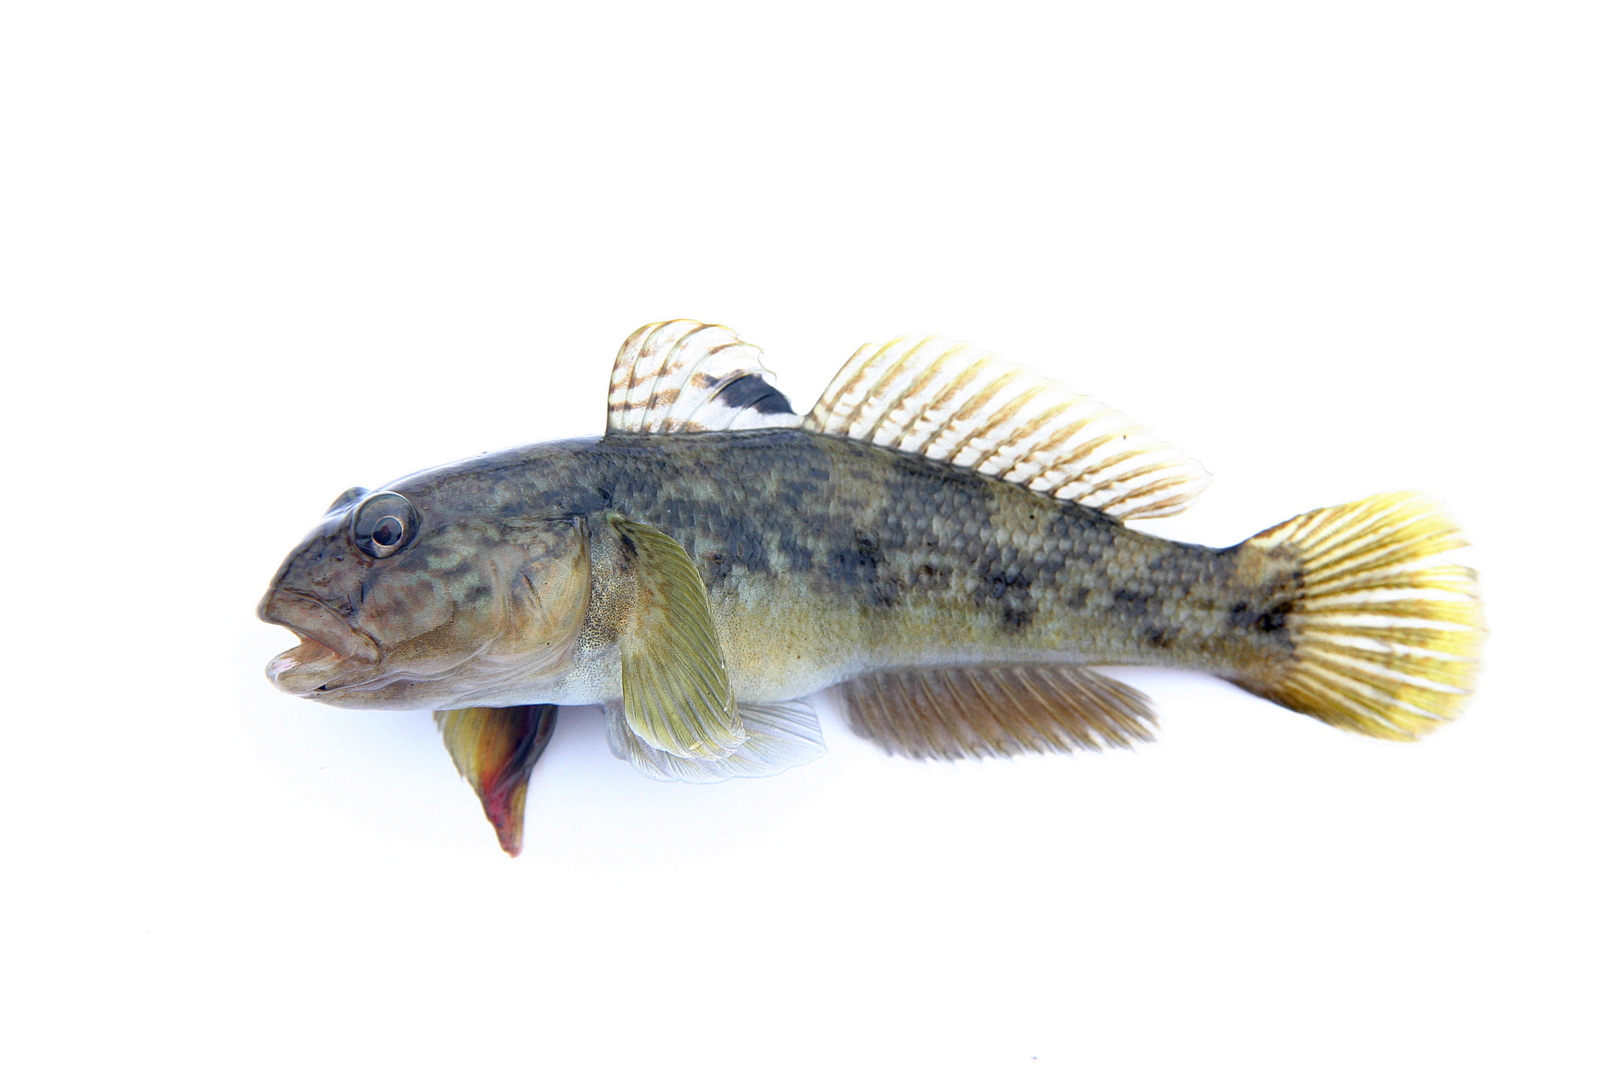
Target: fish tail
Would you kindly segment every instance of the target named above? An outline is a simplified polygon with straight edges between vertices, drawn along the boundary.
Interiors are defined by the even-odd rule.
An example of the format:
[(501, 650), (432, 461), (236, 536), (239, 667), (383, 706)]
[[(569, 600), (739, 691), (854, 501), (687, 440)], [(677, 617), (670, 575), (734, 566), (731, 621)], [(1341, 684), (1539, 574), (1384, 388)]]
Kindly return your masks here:
[(1439, 558), (1441, 553), (1467, 544), (1458, 528), (1433, 500), (1403, 491), (1309, 512), (1262, 532), (1239, 546), (1241, 567), (1255, 571), (1270, 592), (1251, 620), (1258, 633), (1271, 633), (1276, 652), (1256, 654), (1232, 680), (1257, 695), (1340, 728), (1389, 740), (1414, 740), (1455, 719), (1473, 691), (1484, 632), (1475, 572)]

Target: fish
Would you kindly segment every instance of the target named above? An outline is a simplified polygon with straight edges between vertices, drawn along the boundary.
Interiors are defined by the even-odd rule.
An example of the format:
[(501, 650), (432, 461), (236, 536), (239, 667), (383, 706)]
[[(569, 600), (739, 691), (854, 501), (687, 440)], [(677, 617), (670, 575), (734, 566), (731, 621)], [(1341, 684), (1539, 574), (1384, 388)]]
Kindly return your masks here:
[(908, 335), (859, 348), (804, 416), (777, 387), (758, 350), (725, 326), (675, 319), (643, 326), (625, 341), (614, 363), (604, 435), (486, 453), (341, 494), (279, 569), (257, 613), (300, 639), (266, 668), (279, 691), (341, 708), (430, 710), (448, 751), (510, 856), (521, 851), (527, 786), (563, 707), (601, 706), (610, 752), (653, 780), (700, 783), (773, 775), (819, 758), (826, 749), (812, 701), (834, 689), (852, 731), (892, 754), (921, 760), (961, 760), (1124, 747), (1153, 739), (1155, 712), (1144, 694), (1094, 668), (1117, 664), (1206, 671), (1268, 701), (1349, 732), (1410, 742), (1457, 717), (1474, 688), (1485, 631), (1475, 572), (1444, 557), (1467, 542), (1440, 504), (1416, 492), (1390, 492), (1300, 515), (1227, 548), (1170, 541), (1127, 524), (1181, 512), (1211, 480), (1202, 465), (1119, 412), (1008, 359), (939, 335)]

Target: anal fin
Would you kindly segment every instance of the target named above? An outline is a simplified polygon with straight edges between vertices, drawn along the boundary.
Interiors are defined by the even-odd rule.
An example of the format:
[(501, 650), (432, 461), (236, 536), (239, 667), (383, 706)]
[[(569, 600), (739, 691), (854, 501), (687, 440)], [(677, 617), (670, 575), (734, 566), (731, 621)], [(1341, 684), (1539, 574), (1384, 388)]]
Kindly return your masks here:
[(525, 796), (532, 768), (546, 746), (553, 731), (558, 709), (555, 705), (542, 704), (500, 708), (479, 707), (437, 711), (433, 714), (455, 766), (475, 791), (504, 851), (515, 857), (521, 850)]
[(1134, 741), (1151, 741), (1155, 717), (1144, 695), (1113, 679), (1083, 667), (1030, 664), (989, 664), (972, 666), (901, 669), (864, 675), (839, 687), (854, 731), (892, 754), (921, 759), (955, 759), (1100, 749), (1106, 746), (1130, 747)]

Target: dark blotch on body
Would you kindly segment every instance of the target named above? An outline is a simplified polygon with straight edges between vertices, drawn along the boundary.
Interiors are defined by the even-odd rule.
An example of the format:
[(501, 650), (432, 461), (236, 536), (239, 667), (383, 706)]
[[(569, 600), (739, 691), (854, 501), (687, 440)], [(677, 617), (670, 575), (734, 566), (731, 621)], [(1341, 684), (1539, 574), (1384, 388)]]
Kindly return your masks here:
[(864, 533), (857, 531), (853, 545), (834, 554), (830, 562), (829, 575), (841, 583), (870, 589), (874, 604), (881, 607), (893, 607), (900, 599), (900, 584), (887, 574), (880, 575), (884, 562), (884, 555), (877, 542)]
[(1269, 634), (1283, 630), (1286, 626), (1286, 621), (1291, 608), (1291, 601), (1283, 601), (1264, 611), (1257, 610), (1254, 606), (1243, 600), (1232, 604), (1229, 613), (1229, 625), (1241, 629), (1247, 629)]
[(1147, 614), (1150, 610), (1151, 595), (1145, 593), (1128, 589), (1119, 589), (1114, 592), (1113, 597), (1116, 606), (1134, 614)]
[(1006, 630), (1017, 631), (1025, 629), (1032, 623), (1037, 611), (1030, 605), (1028, 606), (1008, 606), (1002, 609), (1001, 622)]

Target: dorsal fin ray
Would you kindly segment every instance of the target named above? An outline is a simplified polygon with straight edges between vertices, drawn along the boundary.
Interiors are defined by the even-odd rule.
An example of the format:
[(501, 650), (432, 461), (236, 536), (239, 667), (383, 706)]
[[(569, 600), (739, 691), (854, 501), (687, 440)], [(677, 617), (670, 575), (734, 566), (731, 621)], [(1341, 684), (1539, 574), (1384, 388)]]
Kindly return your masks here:
[(1072, 500), (1121, 519), (1158, 517), (1178, 513), (1209, 484), (1210, 477), (1198, 463), (1117, 412), (1030, 369), (967, 344), (935, 335), (906, 335), (886, 343), (862, 346), (838, 373), (800, 426), (814, 432), (857, 439), (971, 468), (1058, 498)]
[(624, 343), (613, 367), (608, 406), (607, 433), (661, 433), (698, 432), (799, 425), (799, 420), (787, 398), (770, 383), (771, 374), (760, 361), (760, 349), (744, 342), (729, 328), (685, 319), (649, 324), (634, 332)]

